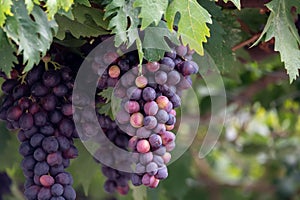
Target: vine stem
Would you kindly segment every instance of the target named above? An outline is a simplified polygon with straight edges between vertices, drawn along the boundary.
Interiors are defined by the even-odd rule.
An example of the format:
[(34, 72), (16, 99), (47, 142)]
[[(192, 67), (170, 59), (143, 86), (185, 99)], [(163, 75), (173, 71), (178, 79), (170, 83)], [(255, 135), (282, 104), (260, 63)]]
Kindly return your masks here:
[(253, 35), (251, 38), (238, 44), (233, 47), (232, 46), (232, 51), (235, 51), (241, 48), (243, 48), (243, 47), (255, 42), (260, 36), (262, 34), (260, 33)]

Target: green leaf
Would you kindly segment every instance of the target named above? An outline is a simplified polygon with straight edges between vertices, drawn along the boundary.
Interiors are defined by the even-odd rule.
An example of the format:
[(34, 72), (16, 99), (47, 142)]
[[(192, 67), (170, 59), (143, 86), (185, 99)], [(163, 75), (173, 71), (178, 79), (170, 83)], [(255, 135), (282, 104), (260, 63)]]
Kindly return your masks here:
[(6, 15), (10, 15), (11, 16), (13, 15), (11, 11), (11, 7), (13, 3), (12, 0), (3, 0), (2, 2), (1, 0), (0, 9), (0, 27), (3, 27), (4, 24), (6, 19)]
[(181, 38), (183, 44), (185, 45), (190, 44), (188, 45), (202, 56), (204, 52), (203, 47), (203, 42), (207, 41), (206, 37), (209, 37), (210, 35), (209, 29), (206, 23), (212, 23), (211, 17), (209, 13), (202, 7), (198, 4), (196, 0), (174, 0), (169, 6), (166, 13), (166, 18), (169, 30), (173, 30), (174, 20), (177, 13), (180, 13), (180, 20), (178, 24), (178, 33)]
[(91, 5), (89, 1), (90, 0), (75, 0), (76, 3), (87, 6), (87, 7), (91, 7)]
[(144, 30), (145, 34), (143, 42), (143, 47), (145, 55), (145, 59), (149, 61), (156, 61), (162, 58), (163, 57), (165, 52), (171, 50), (168, 44), (165, 39), (166, 38), (170, 39), (169, 40), (175, 44), (180, 44), (178, 39), (176, 37), (176, 33), (174, 32), (170, 32), (167, 28), (164, 22), (161, 21), (158, 27), (148, 27)]
[(141, 10), (139, 16), (142, 20), (141, 26), (141, 30), (143, 30), (147, 27), (152, 23), (154, 22), (157, 26), (160, 21), (163, 15), (166, 11), (168, 4), (168, 0), (136, 0), (133, 5), (135, 7), (140, 7)]
[(133, 200), (146, 200), (147, 198), (147, 190), (145, 186), (139, 186), (141, 187), (136, 187), (132, 188), (133, 192), (132, 194)]
[(76, 5), (73, 9), (74, 16), (78, 22), (83, 24), (87, 21), (91, 21), (91, 20), (100, 27), (104, 29), (108, 29), (108, 21), (104, 20), (103, 21), (104, 13), (102, 10), (95, 8), (85, 6), (81, 5)]
[[(139, 24), (139, 21), (137, 17), (138, 13), (138, 9), (133, 7), (133, 0), (126, 1), (124, 0), (115, 0), (111, 2), (105, 7), (105, 12), (104, 19), (111, 17), (108, 27), (112, 32), (115, 36), (115, 46), (118, 47), (122, 44), (127, 44), (128, 47), (132, 45), (139, 36), (138, 35), (136, 31), (137, 28)], [(130, 22), (127, 22), (129, 18)]]
[(34, 2), (31, 0), (25, 0), (26, 7), (28, 11), (28, 13), (31, 13), (34, 7)]
[(74, 2), (74, 0), (47, 0), (45, 7), (47, 8), (47, 12), (49, 19), (53, 19), (54, 15), (58, 12), (59, 9), (62, 9), (66, 11), (66, 12), (70, 9)]
[(108, 32), (93, 22), (95, 21), (86, 21), (85, 23), (81, 23), (76, 20), (77, 19), (72, 20), (64, 16), (56, 15), (55, 18), (58, 24), (59, 28), (56, 38), (63, 40), (65, 37), (66, 32), (70, 32), (75, 38), (86, 37), (96, 37), (100, 35), (104, 35), (108, 34)]
[(78, 158), (73, 161), (68, 169), (68, 171), (72, 173), (72, 174), (76, 174), (76, 178), (74, 178), (74, 183), (75, 187), (82, 186), (84, 190), (85, 195), (88, 195), (88, 190), (89, 192), (90, 185), (96, 173), (101, 173), (100, 169), (101, 169), (100, 165), (96, 163), (91, 154), (86, 149), (84, 145), (79, 141), (80, 142), (76, 142), (76, 146), (79, 152), (79, 154)]
[(240, 0), (224, 0), (225, 4), (226, 3), (229, 1), (231, 1), (240, 11), (241, 9), (241, 5)]
[(17, 59), (15, 55), (14, 54), (15, 50), (11, 43), (8, 40), (5, 33), (0, 28), (0, 47), (1, 45), (0, 51), (1, 63), (0, 67), (3, 72), (5, 72), (5, 74), (9, 75), (11, 70), (14, 66), (13, 62), (14, 63), (17, 63)]
[(99, 93), (97, 94), (100, 96), (104, 98), (105, 100), (106, 98), (106, 103), (110, 102), (111, 101), (114, 89), (113, 87), (107, 87), (109, 88), (105, 89)]
[(290, 10), (292, 6), (300, 7), (300, 2), (292, 0), (274, 0), (269, 3), (266, 6), (270, 9), (271, 13), (269, 17), (266, 25), (260, 37), (254, 45), (255, 45), (265, 36), (264, 40), (267, 41), (275, 37), (275, 48), (274, 46), (275, 51), (280, 51), (281, 61), (285, 63), (285, 67), (289, 76), (291, 82), (296, 79), (299, 74), (298, 70), (300, 67), (300, 51), (299, 47), (300, 43), (300, 39), (295, 25)]
[(12, 9), (14, 16), (8, 16), (4, 29), (7, 35), (7, 37), (11, 39), (19, 46), (18, 53), (23, 53), (23, 62), (27, 63), (24, 71), (28, 71), (32, 68), (34, 64), (38, 64), (41, 58), (45, 55), (51, 44), (53, 39), (53, 36), (57, 30), (57, 25), (55, 21), (48, 21), (47, 17), (43, 10), (39, 6), (34, 6), (33, 10), (31, 14), (32, 18), (28, 15), (28, 12), (23, 1), (18, 1), (18, 3), (14, 3)]

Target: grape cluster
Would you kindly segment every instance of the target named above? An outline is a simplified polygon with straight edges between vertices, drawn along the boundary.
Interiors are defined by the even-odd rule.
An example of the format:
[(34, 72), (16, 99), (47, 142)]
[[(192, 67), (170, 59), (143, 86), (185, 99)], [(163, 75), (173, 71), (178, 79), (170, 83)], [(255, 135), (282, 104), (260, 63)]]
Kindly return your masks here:
[(64, 170), (70, 165), (70, 159), (78, 157), (78, 152), (73, 143), (73, 138), (78, 137), (74, 127), (72, 116), (73, 113), (71, 96), (73, 87), (74, 77), (72, 70), (66, 66), (59, 69), (45, 69), (45, 65), (41, 63), (26, 74), (21, 74), (22, 69), (17, 69), (13, 70), (11, 77), (6, 79), (2, 85), (2, 90), (5, 94), (0, 113), (0, 118), (6, 122), (8, 130), (18, 130), (18, 139), (21, 143), (19, 149), (19, 153), (24, 157), (22, 161), (21, 165), (26, 181), (24, 185), (25, 190), (24, 193), (27, 200), (75, 200), (76, 194), (72, 186), (73, 182), (72, 176)]
[[(198, 69), (198, 65), (191, 60), (194, 52), (185, 46), (181, 45), (166, 53), (164, 57), (157, 62), (145, 62), (140, 68), (138, 65), (138, 57), (137, 52), (132, 52), (120, 57), (114, 52), (107, 52), (102, 59), (95, 56), (93, 67), (96, 72), (102, 73), (102, 77), (98, 83), (98, 92), (109, 87), (114, 87), (114, 96), (121, 99), (121, 107), (116, 114), (115, 121), (108, 122), (113, 128), (119, 131), (107, 130), (107, 137), (114, 131), (123, 136), (125, 132), (129, 138), (126, 149), (134, 153), (132, 159), (135, 166), (131, 174), (131, 180), (134, 186), (145, 185), (152, 188), (158, 187), (159, 181), (168, 177), (168, 171), (166, 165), (170, 160), (171, 156), (170, 152), (175, 148), (175, 134), (171, 131), (174, 129), (176, 121), (176, 113), (175, 109), (181, 105), (181, 101), (180, 97), (183, 90), (188, 89), (192, 83), (190, 75), (197, 73)], [(122, 172), (105, 166), (103, 172), (109, 179), (117, 174)], [(108, 181), (105, 184), (105, 188), (117, 188), (118, 180), (114, 178), (114, 182)], [(110, 65), (104, 72), (101, 66)], [(125, 174), (123, 179), (125, 183), (128, 174)], [(107, 189), (108, 192), (116, 191), (113, 189)], [(110, 140), (116, 144), (117, 140)]]

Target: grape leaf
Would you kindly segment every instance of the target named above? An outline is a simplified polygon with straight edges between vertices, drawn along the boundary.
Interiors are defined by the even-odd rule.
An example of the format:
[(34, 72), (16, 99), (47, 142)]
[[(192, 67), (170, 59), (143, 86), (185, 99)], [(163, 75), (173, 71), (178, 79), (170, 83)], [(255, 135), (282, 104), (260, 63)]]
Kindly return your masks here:
[(177, 13), (180, 13), (180, 20), (178, 24), (178, 33), (184, 45), (190, 44), (188, 45), (202, 56), (204, 53), (203, 46), (203, 42), (207, 41), (206, 37), (210, 37), (210, 32), (208, 27), (206, 23), (212, 23), (211, 17), (207, 10), (198, 4), (196, 0), (173, 0), (169, 6), (166, 12), (166, 18), (169, 30), (173, 30), (174, 20)]
[[(125, 45), (127, 42), (127, 46), (131, 46), (138, 37), (139, 37), (136, 29), (139, 23), (139, 21), (137, 17), (138, 13), (138, 9), (133, 7), (133, 0), (126, 1), (124, 0), (115, 0), (111, 2), (105, 7), (105, 12), (104, 19), (111, 18), (108, 27), (112, 32), (115, 36), (115, 46), (119, 46), (124, 43)], [(127, 22), (129, 18), (130, 22)]]
[(141, 30), (143, 30), (147, 27), (153, 22), (154, 22), (157, 26), (160, 21), (163, 15), (166, 11), (168, 4), (168, 0), (136, 0), (133, 5), (135, 7), (140, 7), (141, 9), (140, 13), (138, 17), (142, 19), (141, 28)]
[(144, 47), (145, 58), (149, 61), (156, 61), (162, 58), (163, 57), (165, 52), (171, 50), (168, 44), (165, 39), (166, 38), (167, 38), (172, 42), (177, 45), (180, 43), (176, 37), (176, 33), (174, 32), (170, 32), (167, 28), (165, 23), (161, 21), (158, 26), (159, 27), (155, 27), (151, 26), (146, 28), (144, 32), (143, 49)]
[(231, 1), (240, 11), (241, 9), (241, 5), (240, 0), (224, 0), (225, 4), (226, 3), (229, 1)]
[(99, 93), (97, 94), (100, 96), (107, 101), (103, 104), (96, 105), (98, 106), (96, 107), (101, 107), (98, 110), (99, 113), (104, 115), (107, 116), (108, 116), (112, 119), (114, 119), (113, 110), (114, 109), (112, 104), (112, 100), (114, 88), (112, 87), (107, 87), (109, 88), (105, 89)]
[[(69, 32), (77, 39), (81, 37), (88, 37), (92, 36), (96, 37), (100, 35), (104, 35), (109, 33), (108, 31), (101, 27), (107, 27), (106, 23), (102, 19), (102, 14), (99, 10), (92, 8), (88, 8), (83, 6), (76, 6), (73, 10), (73, 14), (74, 18), (73, 20), (68, 17), (59, 15), (56, 15), (55, 18), (59, 26), (59, 29), (56, 38), (63, 40), (65, 37), (66, 32)], [(100, 17), (99, 19), (97, 18)]]
[(100, 9), (89, 7), (84, 6), (80, 5), (76, 5), (73, 9), (74, 16), (78, 22), (84, 24), (86, 21), (91, 20), (96, 24), (102, 28), (104, 29), (108, 29), (108, 21), (103, 20), (104, 13)]
[(15, 50), (12, 45), (8, 40), (4, 32), (0, 28), (0, 44), (1, 48), (0, 49), (1, 65), (0, 67), (3, 72), (5, 72), (5, 74), (9, 75), (9, 73), (13, 67), (14, 65), (13, 63), (15, 62), (16, 64), (17, 60), (17, 59), (15, 55), (14, 54)]
[(0, 27), (3, 27), (4, 24), (6, 19), (6, 15), (8, 15), (12, 16), (11, 7), (13, 3), (12, 0), (3, 0), (2, 2), (1, 0), (0, 9)]
[[(72, 173), (72, 174), (76, 174), (76, 178), (74, 180), (74, 185), (78, 187), (78, 186), (82, 186), (84, 191), (85, 195), (88, 195), (88, 193), (92, 180), (96, 174), (100, 173), (100, 169), (101, 169), (97, 163), (96, 163), (91, 154), (87, 150), (81, 142), (79, 141), (80, 142), (76, 142), (76, 146), (79, 152), (79, 154), (78, 158), (74, 160), (68, 169), (68, 171)], [(86, 170), (81, 170), (84, 169)]]
[(91, 7), (91, 5), (89, 1), (90, 0), (75, 0), (76, 3), (87, 6), (87, 7)]
[(285, 67), (289, 76), (291, 84), (299, 75), (298, 71), (300, 67), (300, 51), (299, 47), (300, 43), (300, 39), (290, 11), (291, 7), (294, 6), (300, 8), (300, 2), (291, 0), (274, 0), (266, 5), (271, 12), (266, 25), (260, 37), (254, 45), (255, 45), (264, 37), (265, 42), (271, 40), (269, 39), (275, 38), (275, 44), (274, 51), (280, 51), (281, 61), (285, 63)]
[(47, 0), (46, 3), (45, 7), (47, 8), (47, 11), (46, 11), (48, 15), (49, 19), (53, 19), (54, 15), (58, 12), (59, 9), (64, 9), (62, 10), (68, 11), (72, 6), (74, 2), (74, 0)]
[(27, 10), (23, 1), (18, 1), (18, 3), (14, 3), (12, 10), (14, 16), (9, 16), (4, 27), (4, 31), (6, 32), (8, 38), (12, 39), (18, 46), (18, 53), (23, 53), (23, 62), (27, 63), (24, 71), (28, 71), (32, 68), (34, 64), (38, 64), (41, 58), (45, 55), (51, 44), (53, 39), (53, 36), (57, 30), (57, 25), (55, 21), (48, 21), (47, 17), (43, 10), (39, 6), (34, 6), (33, 10), (31, 14), (32, 18), (28, 15)]

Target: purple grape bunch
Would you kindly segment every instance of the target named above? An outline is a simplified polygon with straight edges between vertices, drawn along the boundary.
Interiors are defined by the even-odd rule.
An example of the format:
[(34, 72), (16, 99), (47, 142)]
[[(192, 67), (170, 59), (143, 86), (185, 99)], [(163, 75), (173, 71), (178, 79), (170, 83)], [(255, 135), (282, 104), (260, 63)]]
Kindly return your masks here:
[[(132, 161), (134, 164), (134, 168), (130, 174), (130, 178), (133, 185), (138, 186), (142, 184), (151, 188), (156, 188), (161, 180), (166, 179), (168, 175), (168, 170), (166, 165), (170, 162), (171, 156), (170, 152), (175, 148), (175, 135), (172, 131), (176, 125), (176, 108), (180, 107), (182, 91), (191, 87), (192, 81), (190, 75), (198, 73), (198, 65), (192, 61), (192, 56), (194, 51), (185, 46), (181, 45), (166, 53), (162, 59), (156, 62), (150, 62), (144, 61), (143, 66), (139, 68), (138, 61), (138, 55), (136, 51), (124, 55), (120, 57), (117, 53), (111, 52), (106, 53), (102, 59), (96, 56), (92, 65), (95, 72), (101, 72), (102, 76), (98, 83), (98, 93), (109, 87), (114, 87), (114, 95), (121, 100), (121, 107), (115, 115), (115, 121), (110, 122), (114, 127), (118, 126), (118, 132), (122, 135), (127, 135), (126, 143), (129, 145), (122, 147), (133, 153)], [(118, 181), (114, 179), (114, 184), (110, 181), (106, 182), (104, 186), (108, 192), (118, 191)], [(113, 169), (105, 166), (105, 174), (109, 181), (114, 175), (111, 174), (121, 173), (117, 169)], [(124, 176), (125, 181), (128, 177), (128, 172)], [(103, 70), (102, 66), (109, 66), (107, 69)], [(108, 135), (112, 130), (108, 130)], [(116, 141), (110, 140), (114, 143)], [(101, 98), (99, 97), (101, 103)]]
[[(11, 78), (7, 78), (2, 85), (2, 89), (4, 96), (0, 112), (0, 118), (6, 122), (6, 125), (9, 130), (18, 130), (18, 139), (21, 143), (19, 148), (19, 152), (23, 157), (21, 165), (26, 181), (24, 185), (24, 194), (27, 200), (42, 200), (46, 199), (57, 200), (76, 200), (76, 193), (72, 186), (73, 182), (72, 176), (64, 170), (70, 165), (70, 159), (78, 157), (78, 152), (73, 143), (73, 139), (78, 137), (75, 130), (72, 118), (73, 113), (72, 108), (71, 96), (73, 87), (73, 79), (74, 75), (71, 69), (66, 66), (56, 70), (52, 69), (45, 70), (45, 66), (42, 62), (40, 65), (36, 66), (25, 75), (21, 74), (22, 68), (17, 66), (12, 72)], [(21, 75), (24, 79), (18, 79)]]

